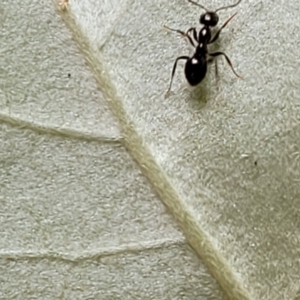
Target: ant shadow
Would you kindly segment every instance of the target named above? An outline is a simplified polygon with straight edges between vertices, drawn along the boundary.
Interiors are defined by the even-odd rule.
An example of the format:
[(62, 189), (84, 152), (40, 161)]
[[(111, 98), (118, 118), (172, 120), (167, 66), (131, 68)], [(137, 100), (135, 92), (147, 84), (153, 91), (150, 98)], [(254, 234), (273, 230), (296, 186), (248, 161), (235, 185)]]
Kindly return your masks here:
[(189, 107), (193, 110), (200, 110), (204, 108), (210, 99), (211, 91), (210, 92), (211, 85), (210, 87), (209, 80), (211, 78), (205, 78), (205, 80), (199, 85), (193, 88), (187, 88), (186, 90), (188, 94), (186, 98), (187, 103)]
[[(208, 102), (217, 97), (222, 91), (221, 85), (222, 83), (219, 76), (216, 75), (215, 68), (215, 64), (217, 64), (217, 59), (211, 64), (211, 68), (208, 70), (207, 75), (203, 81), (198, 85), (194, 87), (185, 88), (184, 95), (189, 107), (194, 110), (201, 110), (206, 106)], [(212, 48), (218, 49), (218, 45), (216, 43)]]

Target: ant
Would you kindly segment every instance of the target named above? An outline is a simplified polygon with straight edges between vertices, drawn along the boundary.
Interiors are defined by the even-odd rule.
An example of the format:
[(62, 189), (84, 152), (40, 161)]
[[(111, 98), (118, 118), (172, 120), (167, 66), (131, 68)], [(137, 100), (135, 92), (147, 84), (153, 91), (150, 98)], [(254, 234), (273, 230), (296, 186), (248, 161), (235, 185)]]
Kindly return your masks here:
[[(164, 26), (166, 28), (172, 31), (178, 32), (183, 36), (188, 38), (189, 41), (195, 49), (195, 53), (191, 57), (187, 56), (181, 56), (176, 59), (173, 67), (170, 84), (166, 96), (170, 92), (177, 65), (179, 60), (186, 60), (185, 69), (185, 76), (187, 80), (191, 86), (195, 86), (199, 84), (204, 78), (206, 74), (207, 70), (207, 64), (213, 62), (215, 57), (223, 55), (231, 68), (233, 72), (237, 77), (242, 78), (241, 76), (236, 73), (234, 69), (230, 60), (226, 54), (222, 52), (218, 52), (210, 53), (208, 51), (207, 45), (213, 43), (218, 39), (220, 34), (222, 30), (232, 19), (237, 13), (231, 16), (221, 27), (216, 33), (212, 39), (211, 34), (211, 27), (215, 27), (218, 23), (219, 19), (217, 12), (221, 10), (237, 6), (241, 1), (241, 0), (234, 4), (229, 6), (221, 7), (214, 11), (209, 11), (203, 6), (191, 0), (187, 1), (191, 3), (200, 7), (206, 11), (206, 12), (201, 15), (199, 21), (203, 26), (199, 31), (198, 35), (195, 27), (190, 28), (185, 32)], [(197, 45), (195, 45), (193, 39), (196, 41)], [(216, 64), (216, 75), (218, 73)], [(191, 38), (190, 33), (193, 33)]]

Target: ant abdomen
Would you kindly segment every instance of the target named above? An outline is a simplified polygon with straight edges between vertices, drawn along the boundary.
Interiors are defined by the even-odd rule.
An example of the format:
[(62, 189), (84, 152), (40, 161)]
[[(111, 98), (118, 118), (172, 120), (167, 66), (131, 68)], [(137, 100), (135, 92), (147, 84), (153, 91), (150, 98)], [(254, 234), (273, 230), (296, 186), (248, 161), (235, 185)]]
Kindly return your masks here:
[(188, 60), (187, 61), (185, 67), (185, 75), (188, 82), (191, 86), (195, 86), (199, 84), (204, 78), (206, 74), (207, 69), (207, 65), (206, 60), (203, 56), (198, 59), (194, 57), (193, 57)]

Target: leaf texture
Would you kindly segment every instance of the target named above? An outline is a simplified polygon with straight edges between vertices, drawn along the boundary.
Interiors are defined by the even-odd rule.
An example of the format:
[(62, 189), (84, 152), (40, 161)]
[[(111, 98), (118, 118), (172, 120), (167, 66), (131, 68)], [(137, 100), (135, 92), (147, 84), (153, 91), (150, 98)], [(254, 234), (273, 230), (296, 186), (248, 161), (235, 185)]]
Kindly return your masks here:
[[(181, 64), (176, 73), (171, 97), (164, 99), (175, 57), (191, 51), (184, 39), (163, 29), (164, 24), (184, 30), (198, 25), (200, 10), (186, 1), (88, 1), (70, 0), (63, 12), (57, 2), (19, 0), (14, 2), (2, 1), (0, 5), (1, 22), (0, 79), (0, 205), (0, 266), (1, 298), (8, 299), (224, 299), (296, 299), (299, 292), (299, 139), (299, 89), (296, 79), (299, 62), (295, 60), (297, 41), (291, 37), (291, 32), (298, 32), (299, 23), (288, 21), (298, 19), (299, 4), (295, 2), (284, 5), (279, 1), (262, 3), (242, 2), (234, 11), (241, 11), (222, 33), (220, 44), (245, 79), (241, 81), (236, 79), (226, 64), (220, 64), (221, 78), (216, 86), (212, 71), (200, 86), (193, 90), (186, 86)], [(217, 1), (202, 4), (213, 9), (223, 5)], [(221, 11), (221, 23), (233, 12)], [(291, 17), (283, 20), (282, 15)]]

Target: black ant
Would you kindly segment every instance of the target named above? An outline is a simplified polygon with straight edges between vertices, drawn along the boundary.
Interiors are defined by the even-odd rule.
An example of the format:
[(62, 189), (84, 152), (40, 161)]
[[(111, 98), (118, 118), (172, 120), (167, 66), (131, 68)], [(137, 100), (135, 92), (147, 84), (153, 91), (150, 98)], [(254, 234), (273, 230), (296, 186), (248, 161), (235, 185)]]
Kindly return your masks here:
[[(213, 62), (214, 58), (218, 56), (223, 55), (231, 68), (233, 72), (237, 77), (242, 78), (235, 71), (230, 60), (226, 54), (221, 52), (208, 53), (207, 45), (215, 42), (218, 38), (222, 30), (232, 19), (236, 14), (236, 13), (229, 18), (216, 33), (212, 39), (211, 34), (211, 27), (215, 27), (218, 23), (219, 19), (217, 12), (221, 10), (237, 6), (241, 1), (241, 0), (234, 4), (229, 6), (219, 8), (213, 12), (208, 10), (203, 6), (191, 0), (187, 0), (191, 3), (200, 7), (206, 11), (205, 13), (201, 15), (199, 21), (203, 26), (199, 31), (198, 37), (195, 27), (188, 29), (186, 33), (180, 30), (173, 29), (166, 26), (163, 26), (171, 31), (175, 31), (188, 38), (189, 41), (195, 49), (195, 52), (192, 57), (186, 56), (181, 56), (177, 58), (173, 66), (170, 84), (166, 96), (170, 92), (178, 60), (186, 60), (185, 69), (185, 75), (187, 80), (191, 86), (195, 86), (199, 84), (204, 78), (206, 74), (207, 70), (207, 64)], [(193, 40), (190, 35), (191, 31), (192, 32)], [(197, 45), (195, 45), (193, 39), (196, 41)], [(217, 72), (217, 65), (216, 67), (216, 74)]]

